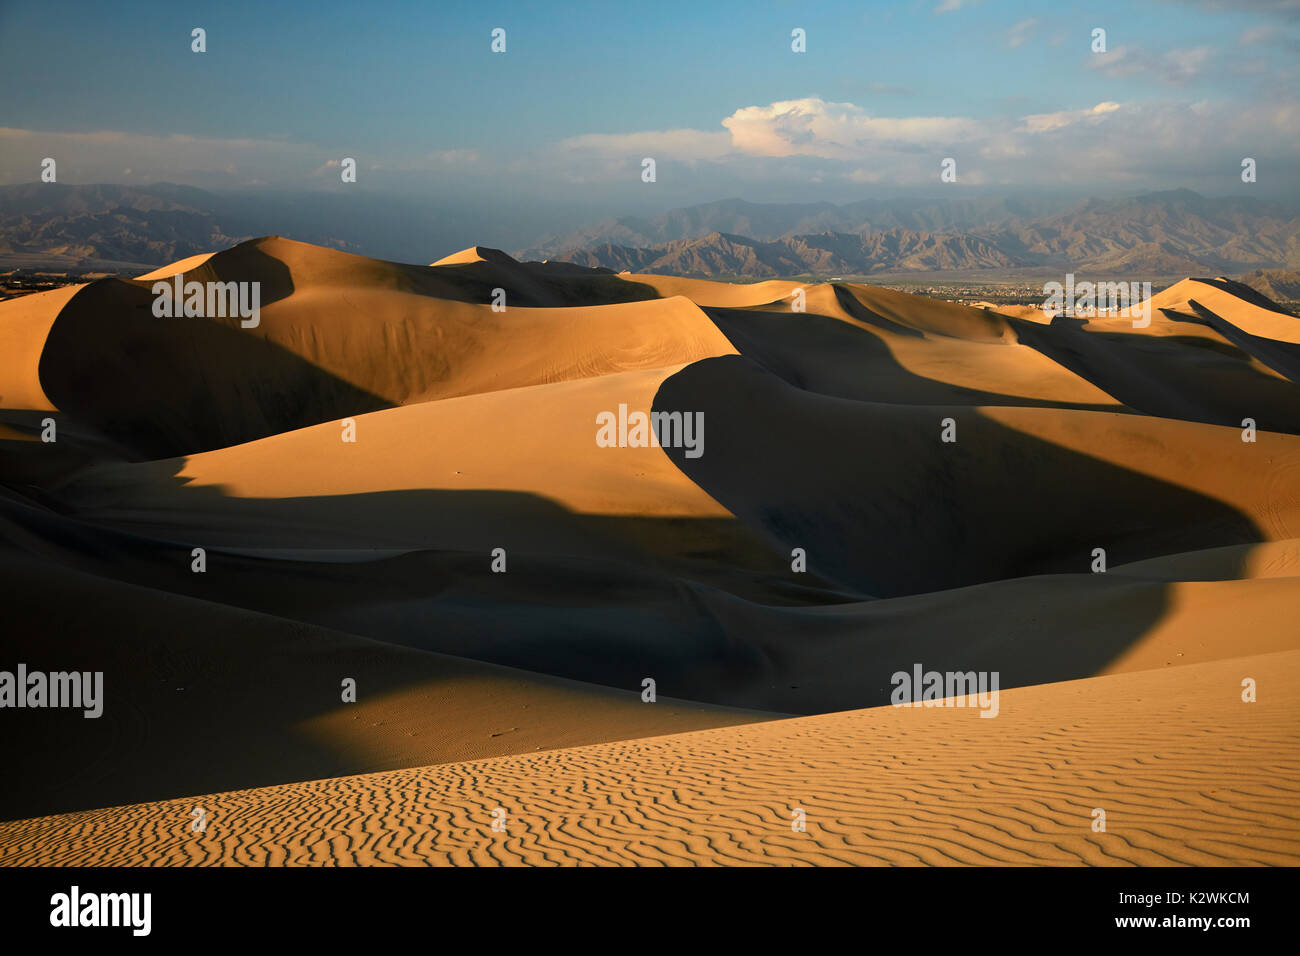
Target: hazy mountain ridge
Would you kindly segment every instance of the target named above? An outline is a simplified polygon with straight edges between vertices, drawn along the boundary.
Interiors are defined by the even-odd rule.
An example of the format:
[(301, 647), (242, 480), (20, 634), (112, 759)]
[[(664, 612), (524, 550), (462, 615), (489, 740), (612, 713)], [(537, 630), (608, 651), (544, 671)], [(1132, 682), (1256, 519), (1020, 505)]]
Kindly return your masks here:
[[(1056, 214), (1035, 219), (1016, 219), (1016, 210), (1033, 211), (1033, 204), (1016, 205), (1012, 200), (960, 202), (947, 207), (875, 207), (877, 221), (930, 219), (938, 223), (985, 222), (975, 228), (919, 230), (898, 225), (767, 238), (721, 229), (703, 235), (647, 245), (613, 241), (570, 247), (553, 256), (565, 261), (620, 270), (707, 276), (767, 277), (779, 275), (871, 274), (876, 272), (1051, 267), (1164, 274), (1229, 273), (1300, 265), (1300, 216), (1286, 204), (1245, 199), (1210, 199), (1184, 189), (1119, 200), (1088, 200)], [(676, 212), (646, 223), (657, 232), (728, 218), (772, 229), (775, 222), (855, 218), (845, 207), (776, 207), (757, 217), (752, 204), (729, 201)], [(632, 219), (596, 229), (638, 235)], [(1002, 217), (998, 225), (988, 225), (990, 217)]]
[[(839, 206), (827, 202), (763, 204), (731, 199), (673, 210), (653, 218), (625, 217), (605, 221), (558, 238), (546, 238), (512, 254), (521, 259), (553, 259), (612, 269), (703, 276), (757, 277), (1034, 268), (1144, 273), (1154, 275), (1225, 274), (1300, 268), (1300, 214), (1289, 204), (1248, 199), (1212, 199), (1183, 189), (1126, 199), (1067, 202), (1036, 197), (985, 197), (959, 200), (871, 199)], [(66, 267), (93, 262), (148, 266), (226, 248), (251, 237), (274, 233), (332, 247), (402, 261), (431, 261), (446, 251), (440, 247), (463, 230), (464, 213), (448, 207), (403, 203), (370, 194), (227, 194), (168, 184), (146, 186), (34, 184), (0, 187), (0, 258), (12, 267), (44, 261)], [(502, 221), (491, 229), (493, 234), (523, 231)], [(355, 238), (348, 243), (335, 237), (341, 231)]]
[(1239, 277), (1242, 282), (1271, 299), (1278, 301), (1300, 301), (1300, 270), (1258, 270)]
[(574, 249), (616, 245), (635, 247), (661, 245), (677, 240), (703, 238), (713, 233), (736, 234), (767, 242), (790, 236), (835, 232), (847, 234), (903, 229), (921, 232), (947, 232), (997, 226), (1046, 216), (1068, 209), (1069, 202), (1042, 198), (998, 197), (943, 201), (920, 199), (863, 200), (839, 206), (831, 203), (754, 203), (734, 198), (673, 210), (653, 218), (629, 216), (609, 219), (564, 235), (546, 236), (516, 254), (521, 259), (549, 258)]
[(217, 251), (254, 237), (276, 234), (346, 251), (366, 251), (383, 258), (428, 262), (454, 248), (471, 221), (466, 211), (369, 193), (327, 192), (217, 192), (165, 183), (137, 186), (106, 184), (27, 183), (0, 187), (0, 261), (12, 266), (73, 268), (95, 262), (119, 268), (132, 265), (152, 268), (180, 258)]
[(0, 196), (0, 254), (32, 254), (146, 264), (177, 259), (230, 246), (251, 236), (230, 227), (229, 220), (211, 208), (213, 197), (201, 190), (167, 184), (142, 188), (113, 185), (69, 186), (57, 184), (25, 184), (8, 188)]
[(921, 271), (931, 271), (970, 268), (1008, 268), (1018, 264), (984, 240), (972, 236), (932, 234), (899, 229), (867, 234), (826, 233), (786, 237), (766, 242), (739, 235), (716, 233), (697, 239), (680, 240), (648, 248), (606, 244), (590, 250), (574, 250), (561, 256), (562, 260), (586, 266), (636, 272), (682, 275), (771, 277), (808, 274), (865, 274), (885, 267)]
[(1184, 271), (1187, 264), (1219, 271), (1300, 265), (1300, 216), (1283, 204), (1244, 199), (1211, 199), (1183, 189), (1115, 201), (1089, 200), (1060, 215), (990, 233), (989, 237), (1002, 249), (1030, 260), (1063, 259), (1090, 266), (1121, 266), (1150, 261), (1166, 261), (1174, 272)]

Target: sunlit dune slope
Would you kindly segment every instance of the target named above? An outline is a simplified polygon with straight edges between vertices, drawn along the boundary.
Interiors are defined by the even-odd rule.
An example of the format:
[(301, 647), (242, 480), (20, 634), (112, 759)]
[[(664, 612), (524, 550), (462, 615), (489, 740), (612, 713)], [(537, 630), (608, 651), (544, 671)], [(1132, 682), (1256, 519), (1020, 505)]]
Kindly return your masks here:
[[(429, 864), (528, 865), (1295, 865), (1300, 859), (1295, 797), (1300, 782), (1299, 702), (1287, 689), (1300, 679), (1300, 653), (1288, 653), (1002, 692), (995, 720), (972, 708), (883, 708), (196, 797), (0, 824), (0, 860), (9, 864), (104, 865), (425, 865)], [(193, 806), (203, 806), (209, 823), (201, 835), (188, 830)], [(1258, 702), (1242, 702), (1242, 680), (1258, 682)]]
[(9, 409), (54, 410), (54, 406), (43, 390), (38, 374), (38, 366), (52, 326), (66, 304), (84, 289), (85, 285), (70, 285), (58, 289), (26, 295), (12, 301), (0, 302), (0, 408)]

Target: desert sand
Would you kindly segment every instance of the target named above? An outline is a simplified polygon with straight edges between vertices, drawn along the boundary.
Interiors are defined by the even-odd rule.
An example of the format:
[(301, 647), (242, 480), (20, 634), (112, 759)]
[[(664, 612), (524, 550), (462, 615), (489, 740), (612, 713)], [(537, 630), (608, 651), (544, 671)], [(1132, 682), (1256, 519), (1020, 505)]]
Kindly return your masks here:
[[(7, 862), (64, 865), (886, 865), (1295, 865), (1300, 859), (1300, 826), (1294, 807), (1300, 788), (1300, 749), (1295, 738), (1300, 652), (1285, 653), (1019, 689), (1005, 693), (999, 718), (985, 721), (972, 709), (886, 707), (189, 798), (0, 824), (0, 850)], [(1260, 678), (1261, 699), (1249, 705), (1239, 699), (1240, 680), (1253, 674)], [(202, 834), (189, 829), (193, 808), (203, 807), (208, 825)]]
[[(23, 780), (0, 798), (0, 862), (207, 863), (1296, 863), (1297, 671), (1300, 666), (1300, 320), (1228, 279), (1187, 279), (1153, 297), (1149, 328), (1109, 316), (1051, 321), (1031, 310), (972, 308), (854, 283), (736, 285), (518, 261), (478, 246), (425, 266), (395, 264), (269, 236), (128, 279), (108, 279), (0, 304), (0, 560), (7, 588), (0, 665), (104, 671), (106, 715), (6, 710), (0, 756)], [(999, 674), (1001, 713), (890, 707), (891, 675), (915, 666)], [(260, 323), (244, 329), (238, 317), (155, 318), (151, 285), (181, 272), (187, 281), (261, 283)], [(702, 455), (677, 447), (601, 447), (596, 416), (621, 408), (703, 415)], [(183, 827), (196, 800), (213, 809), (213, 829), (199, 839)], [(518, 819), (505, 836), (483, 814), (499, 804)], [(1115, 808), (1106, 834), (1090, 831), (1092, 808)], [(789, 830), (793, 805), (808, 809), (808, 833)], [(1240, 700), (1244, 677), (1259, 680), (1258, 703)], [(357, 701), (340, 699), (343, 679), (357, 680)]]

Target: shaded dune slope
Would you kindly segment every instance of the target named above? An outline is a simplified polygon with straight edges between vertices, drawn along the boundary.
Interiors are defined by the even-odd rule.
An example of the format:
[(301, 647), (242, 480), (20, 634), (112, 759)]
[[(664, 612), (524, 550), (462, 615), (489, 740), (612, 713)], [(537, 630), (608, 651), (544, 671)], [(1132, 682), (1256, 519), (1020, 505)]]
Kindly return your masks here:
[[(15, 660), (103, 672), (107, 697), (103, 716), (87, 721), (80, 712), (8, 711), (0, 752), (6, 766), (22, 769), (23, 786), (4, 788), (0, 801), (1, 819), (202, 792), (466, 759), (756, 720), (767, 715), (679, 702), (666, 695), (651, 708), (640, 701), (638, 683), (621, 688), (600, 687), (387, 644), (206, 600), (113, 581), (28, 556), (20, 560), (0, 551), (0, 571), (8, 584), (6, 633), (0, 643), (8, 667)], [(356, 703), (341, 707), (343, 679), (356, 681)]]

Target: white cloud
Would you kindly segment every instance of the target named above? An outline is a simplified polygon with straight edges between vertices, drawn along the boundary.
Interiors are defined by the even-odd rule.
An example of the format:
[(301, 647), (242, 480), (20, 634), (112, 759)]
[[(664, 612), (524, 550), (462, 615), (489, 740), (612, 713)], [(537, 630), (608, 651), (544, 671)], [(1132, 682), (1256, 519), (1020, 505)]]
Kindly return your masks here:
[(659, 161), (659, 188), (727, 191), (738, 183), (757, 190), (771, 185), (788, 194), (817, 181), (908, 186), (938, 183), (941, 159), (956, 158), (959, 184), (1049, 185), (1067, 182), (1185, 185), (1209, 190), (1233, 188), (1241, 156), (1272, 157), (1266, 166), (1272, 181), (1300, 180), (1300, 107), (1282, 91), (1255, 101), (1204, 99), (1197, 101), (1102, 102), (1050, 112), (979, 118), (956, 116), (876, 116), (857, 104), (806, 97), (738, 108), (711, 130), (677, 129), (579, 135), (523, 152), (454, 147), (413, 157), (373, 155), (363, 150), (270, 140), (161, 136), (106, 130), (69, 134), (0, 128), (0, 182), (36, 182), (42, 157), (56, 157), (60, 182), (177, 182), (208, 188), (264, 183), (278, 187), (339, 186), (338, 160), (347, 155), (357, 159), (368, 188), (515, 188), (517, 184), (641, 189), (640, 162), (647, 155)]
[(1021, 21), (1012, 26), (1008, 33), (1006, 42), (1009, 47), (1015, 49), (1025, 44), (1029, 40), (1033, 27), (1039, 22), (1037, 18), (1030, 18)]
[(772, 157), (803, 155), (827, 158), (850, 159), (866, 151), (894, 144), (922, 147), (947, 143), (971, 136), (978, 130), (978, 124), (970, 119), (941, 117), (873, 117), (862, 108), (851, 103), (832, 103), (814, 97), (741, 108), (721, 122), (730, 131), (732, 145), (737, 152)]
[(1244, 30), (1239, 39), (1239, 43), (1245, 45), (1255, 44), (1271, 40), (1278, 32), (1276, 28), (1272, 26), (1259, 26)]
[(872, 169), (860, 168), (849, 172), (843, 177), (846, 181), (858, 184), (875, 184), (883, 181), (884, 176), (883, 172), (877, 169)]
[(1160, 53), (1149, 53), (1133, 46), (1120, 46), (1104, 54), (1091, 54), (1088, 60), (1088, 67), (1114, 77), (1149, 75), (1170, 86), (1185, 86), (1199, 79), (1208, 72), (1214, 51), (1210, 46), (1176, 49)]
[[(702, 163), (692, 177), (714, 176), (752, 183), (811, 183), (816, 179), (861, 184), (915, 185), (938, 182), (941, 158), (956, 158), (960, 183), (1016, 186), (1105, 181), (1158, 188), (1187, 183), (1202, 188), (1232, 188), (1243, 142), (1259, 153), (1292, 156), (1300, 154), (1300, 107), (1282, 100), (1252, 106), (1234, 102), (1153, 102), (1144, 104), (1104, 101), (1087, 107), (1001, 119), (976, 120), (964, 117), (875, 117), (853, 103), (833, 103), (810, 97), (739, 109), (723, 120), (730, 142), (702, 138), (720, 134), (676, 130), (682, 143), (695, 144), (690, 153)], [(627, 181), (636, 161), (655, 152), (645, 149), (665, 133), (580, 137), (565, 141), (570, 168), (562, 173), (571, 182)], [(585, 152), (587, 145), (614, 152)]]
[(38, 179), (40, 158), (48, 156), (57, 160), (60, 182), (79, 183), (126, 181), (140, 183), (171, 181), (203, 186), (241, 185), (258, 177), (281, 178), (309, 175), (330, 153), (309, 145), (276, 140), (198, 137), (186, 134), (159, 135), (110, 130), (79, 132), (56, 132), (0, 127), (0, 182), (30, 182)]
[(481, 161), (482, 157), (479, 151), (475, 149), (451, 149), (447, 150), (437, 151), (428, 154), (428, 160), (439, 166), (452, 167), (475, 164)]
[(1181, 0), (1185, 2), (1215, 12), (1226, 12), (1239, 13), (1246, 9), (1262, 15), (1272, 15), (1283, 19), (1300, 20), (1300, 0)]
[(632, 156), (688, 160), (719, 159), (731, 150), (731, 137), (726, 133), (684, 129), (611, 134), (587, 134), (565, 139), (558, 146), (568, 152), (593, 155), (625, 157)]
[(1108, 115), (1120, 109), (1120, 104), (1108, 100), (1091, 108), (1042, 114), (1029, 115), (1022, 118), (1022, 124), (1018, 129), (1033, 134), (1047, 132), (1080, 123), (1096, 123)]
[[(139, 184), (172, 182), (204, 188), (229, 188), (268, 183), (286, 187), (328, 186), (340, 182), (338, 171), (343, 157), (355, 157), (361, 169), (373, 172), (418, 173), (471, 170), (484, 159), (477, 149), (448, 149), (410, 158), (376, 155), (352, 145), (330, 147), (281, 139), (211, 138), (180, 133), (160, 135), (112, 130), (81, 132), (56, 132), (0, 127), (0, 183), (35, 182), (39, 177), (41, 159), (47, 156), (57, 159), (59, 180), (70, 184), (108, 182)], [(367, 184), (376, 185), (374, 177), (368, 177)]]

